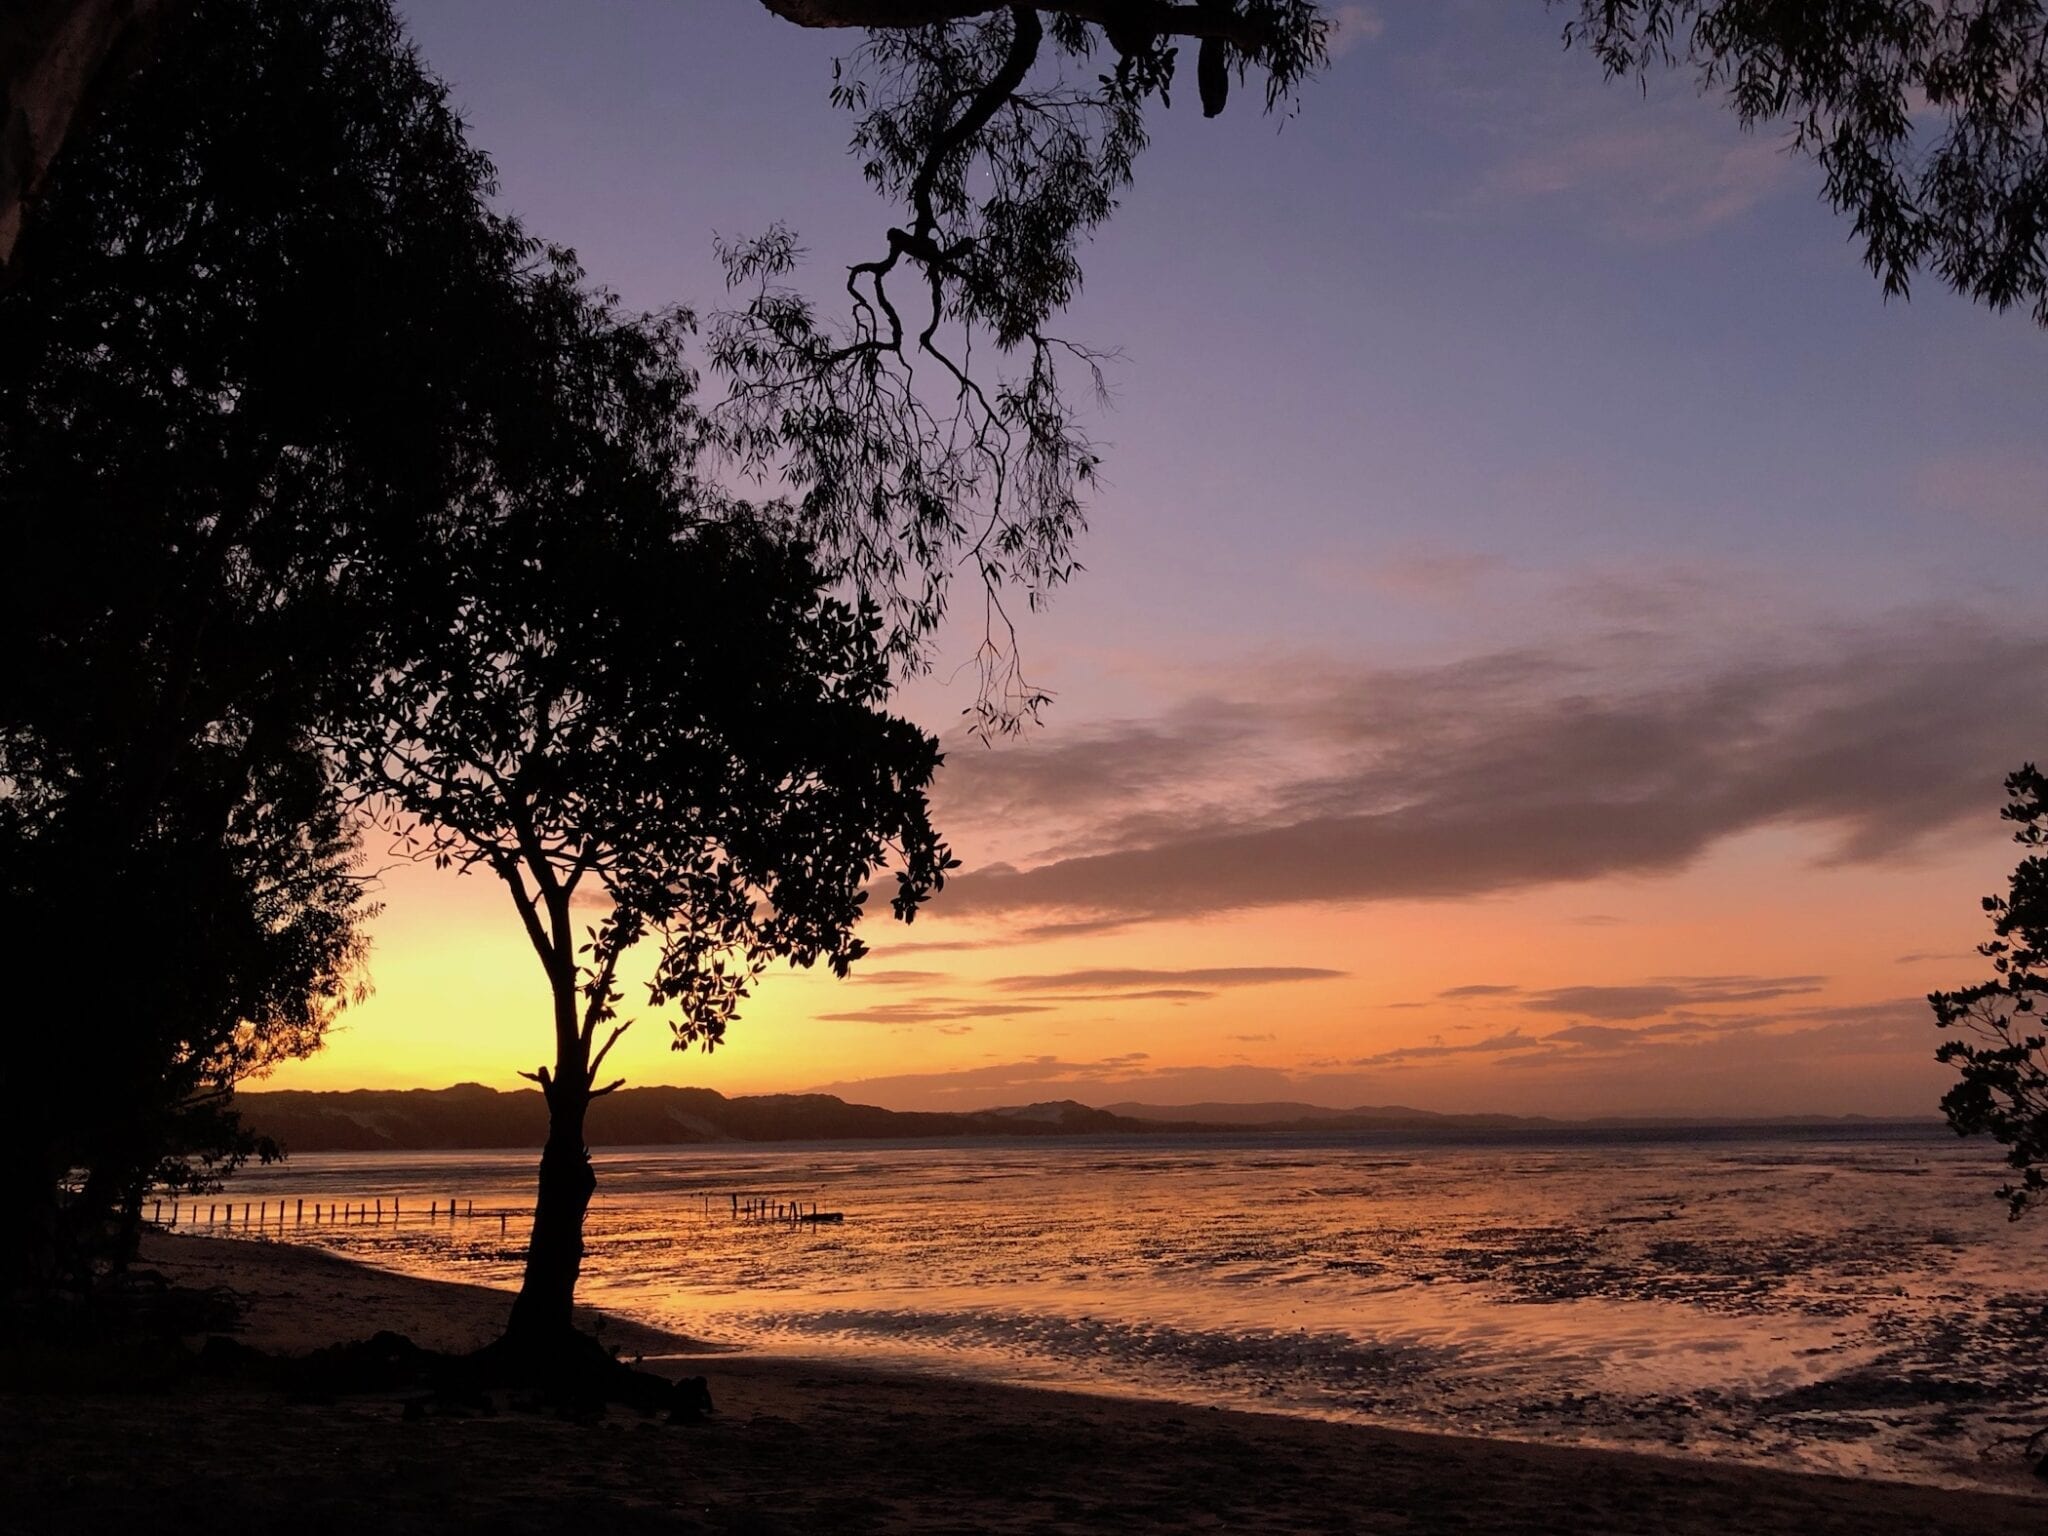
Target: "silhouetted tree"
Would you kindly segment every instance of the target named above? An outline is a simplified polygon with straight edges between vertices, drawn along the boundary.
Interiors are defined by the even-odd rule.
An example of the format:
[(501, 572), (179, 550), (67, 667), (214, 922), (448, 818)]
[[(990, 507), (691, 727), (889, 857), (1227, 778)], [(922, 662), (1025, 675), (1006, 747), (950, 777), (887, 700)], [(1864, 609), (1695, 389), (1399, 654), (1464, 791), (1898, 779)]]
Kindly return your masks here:
[[(0, 798), (0, 912), (9, 951), (37, 981), (38, 1009), (9, 1015), (10, 1107), (6, 1140), (8, 1215), (27, 1260), (20, 1272), (35, 1292), (87, 1293), (102, 1266), (122, 1264), (132, 1250), (146, 1193), (208, 1190), (250, 1154), (275, 1150), (243, 1128), (228, 1102), (234, 1084), (317, 1047), (330, 1015), (353, 992), (366, 904), (352, 871), (354, 840), (322, 760), (309, 750), (256, 750), (254, 734), (222, 721), (223, 740), (181, 752), (140, 832), (113, 807), (93, 804), (90, 785), (119, 780), (91, 763), (63, 815), (22, 827), (16, 797)], [(55, 1198), (64, 1180), (77, 1181), (64, 1200)]]
[[(1565, 38), (1589, 46), (1612, 74), (1687, 63), (1750, 124), (1789, 122), (1798, 147), (1820, 161), (1830, 199), (1853, 219), (1872, 268), (1895, 293), (1923, 266), (1993, 307), (2025, 302), (2048, 324), (2043, 210), (2048, 195), (2048, 16), (2031, 0), (1587, 0), (1578, 0)], [(917, 182), (910, 165), (1010, 158), (1031, 144), (1079, 151), (1097, 185), (1120, 186), (1144, 130), (1135, 110), (1154, 92), (1166, 103), (1183, 44), (1195, 45), (1197, 93), (1207, 116), (1223, 110), (1232, 77), (1263, 72), (1269, 104), (1290, 94), (1323, 61), (1333, 7), (1314, 0), (1096, 0), (760, 0), (771, 12), (806, 28), (864, 28), (882, 100), (872, 113), (869, 78), (857, 67), (842, 98), (865, 114), (857, 147), (896, 164), (897, 192)], [(181, 0), (19, 0), (0, 43), (0, 273), (7, 267), (24, 208), (96, 93), (151, 41), (151, 22)], [(947, 246), (913, 194), (910, 226), (893, 232), (884, 262), (908, 261), (925, 276), (960, 282), (968, 251)], [(1017, 228), (1019, 206), (1044, 197), (1026, 181), (995, 179), (981, 199), (986, 229)], [(1073, 84), (1032, 77), (1043, 53), (1083, 62), (1100, 46), (1116, 57), (1112, 73)], [(1109, 131), (1074, 134), (1091, 117)], [(1020, 286), (1032, 287), (1044, 274), (1024, 270)]]
[(544, 1091), (550, 1117), (526, 1270), (506, 1339), (525, 1351), (567, 1346), (585, 1212), (596, 1182), (583, 1136), (588, 1102), (616, 1087), (599, 1076), (627, 1022), (617, 1019), (629, 954), (646, 958), (646, 1003), (668, 1017), (676, 1047), (717, 1045), (754, 976), (773, 958), (845, 971), (864, 950), (854, 931), (873, 875), (896, 862), (895, 913), (908, 920), (950, 863), (928, 822), (925, 793), (939, 760), (933, 739), (879, 709), (892, 683), (874, 610), (826, 594), (807, 546), (696, 481), (681, 317), (633, 318), (581, 287), (566, 261), (532, 296), (531, 415), (494, 460), (488, 484), (437, 547), (432, 579), (453, 597), (453, 622), (378, 680), (374, 727), (346, 753), (373, 806), (424, 858), (501, 878), (545, 973), (552, 1002), (553, 1062), (530, 1075)]
[[(166, 520), (120, 553), (140, 605), (167, 663), (152, 685), (159, 708), (124, 750), (168, 764), (205, 737), (220, 697), (275, 723), (250, 737), (278, 754), (304, 750), (296, 725), (332, 707), (336, 637), (354, 632), (370, 654), (408, 654), (375, 620), (350, 628), (334, 615), (432, 611), (389, 512), (441, 506), (506, 440), (466, 445), (449, 414), (499, 359), (492, 328), (468, 325), (470, 274), (496, 293), (517, 229), (479, 214), (489, 174), (460, 142), (435, 86), (406, 87), (367, 138), (321, 104), (332, 81), (404, 51), (382, 7), (222, 5), (171, 6), (192, 19), (163, 31), (166, 58), (218, 17), (238, 13), (248, 41), (181, 75), (153, 61), (95, 134), (71, 135), (67, 158), (129, 120), (128, 154), (142, 153), (129, 96), (181, 127), (112, 194), (98, 228), (97, 277), (144, 295), (132, 311), (67, 307), (62, 273), (7, 322), (78, 326), (55, 355), (125, 406), (113, 412), (90, 390), (42, 418), (82, 422), (75, 445), (108, 426), (128, 498), (165, 468), (174, 488), (211, 463), (221, 493), (163, 495)], [(798, 247), (781, 229), (727, 249), (729, 275), (749, 297), (712, 327), (710, 353), (731, 394), (710, 434), (748, 469), (787, 488), (762, 525), (796, 529), (826, 582), (850, 582), (881, 614), (878, 644), (899, 667), (923, 665), (960, 562), (980, 578), (987, 607), (981, 725), (1001, 730), (1038, 704), (1007, 643), (1006, 592), (1037, 600), (1069, 575), (1095, 460), (1066, 388), (1096, 360), (1047, 329), (1081, 283), (1079, 243), (1112, 212), (1143, 147), (1150, 102), (1168, 103), (1183, 45), (1193, 44), (1203, 110), (1221, 109), (1233, 77), (1261, 74), (1269, 109), (1287, 102), (1325, 57), (1329, 8), (1306, 0), (1078, 0), (1023, 5), (963, 0), (763, 0), (793, 22), (869, 29), (836, 85), (865, 175), (903, 214), (879, 251), (847, 271), (848, 309), (836, 323), (784, 284)], [(1791, 122), (1892, 290), (1923, 265), (1993, 306), (2027, 301), (2044, 320), (2042, 8), (1987, 0), (1584, 0), (1567, 32), (1617, 71), (1690, 61), (1752, 123)], [(0, 33), (0, 238), (35, 185), (99, 68), (44, 69), (73, 26), (111, 15), (117, 34), (144, 11), (85, 0), (30, 0)], [(219, 327), (245, 351), (228, 367), (134, 353), (208, 332), (182, 298), (158, 301), (150, 284), (181, 263), (219, 294), (283, 284), (295, 326)], [(190, 600), (206, 570), (242, 570), (273, 580), (243, 640)], [(457, 170), (425, 178), (411, 159), (370, 172), (406, 130)], [(89, 644), (57, 658), (97, 678), (118, 639), (88, 611)], [(69, 262), (78, 235), (43, 236), (33, 219), (15, 265)], [(224, 661), (215, 700), (192, 702), (198, 647), (221, 643)], [(106, 534), (94, 472), (83, 470), (78, 548)], [(69, 634), (74, 614), (36, 632), (52, 594), (24, 586), (29, 637)], [(197, 144), (237, 157), (196, 194)], [(445, 307), (412, 303), (434, 262), (444, 265)], [(57, 224), (69, 169), (59, 160), (45, 212)], [(272, 645), (274, 625), (322, 617), (306, 636)], [(122, 196), (146, 211), (139, 235), (120, 227)], [(170, 781), (143, 775), (137, 816)], [(471, 360), (457, 388), (439, 372)], [(240, 248), (220, 230), (256, 231)], [(177, 579), (152, 586), (153, 561)]]
[[(1019, 670), (1005, 595), (1020, 589), (1031, 606), (1069, 577), (1097, 460), (1070, 397), (1073, 378), (1100, 389), (1097, 354), (1047, 329), (1081, 286), (1080, 245), (1112, 212), (1146, 141), (1145, 106), (1171, 94), (1178, 40), (1199, 38), (1204, 110), (1221, 110), (1230, 74), (1264, 73), (1268, 108), (1283, 103), (1325, 57), (1326, 19), (1310, 0), (1220, 0), (1200, 5), (1084, 3), (1037, 6), (856, 0), (765, 0), (771, 10), (807, 26), (867, 26), (867, 39), (838, 73), (833, 99), (856, 116), (853, 148), (867, 179), (903, 213), (876, 255), (847, 269), (848, 311), (836, 321), (787, 283), (800, 255), (795, 236), (782, 226), (723, 248), (730, 283), (748, 298), (712, 325), (711, 358), (730, 386), (718, 424), (742, 465), (788, 484), (799, 518), (824, 553), (882, 606), (892, 654), (914, 671), (946, 610), (948, 577), (958, 564), (979, 580), (984, 610), (976, 723), (986, 732), (1011, 729), (1044, 701)], [(1106, 41), (1117, 59), (1107, 73), (1089, 61)]]
[[(866, 29), (833, 94), (856, 118), (854, 149), (869, 180), (903, 212), (881, 250), (847, 270), (848, 311), (833, 321), (785, 284), (798, 248), (782, 228), (728, 248), (729, 274), (751, 297), (713, 328), (713, 362), (732, 376), (724, 434), (747, 469), (785, 482), (830, 572), (852, 576), (883, 608), (896, 661), (921, 667), (958, 565), (980, 578), (983, 607), (981, 729), (1009, 729), (1043, 701), (1019, 670), (1006, 602), (1018, 590), (1031, 605), (1069, 576), (1097, 461), (1071, 401), (1071, 382), (1095, 383), (1095, 354), (1047, 330), (1080, 285), (1079, 242), (1111, 214), (1145, 142), (1148, 105), (1169, 103), (1184, 46), (1195, 50), (1196, 91), (1205, 114), (1222, 110), (1233, 80), (1259, 75), (1268, 109), (1287, 103), (1325, 60), (1333, 7), (1314, 0), (1088, 0), (760, 0), (799, 26)], [(2047, 322), (2048, 24), (2039, 5), (1975, 0), (1580, 0), (1566, 38), (1589, 46), (1613, 73), (1690, 62), (1749, 124), (1791, 123), (1797, 144), (1821, 162), (1829, 195), (1854, 221), (1872, 266), (1895, 293), (1923, 266), (1992, 306), (2026, 302)], [(36, 67), (66, 26), (137, 33), (144, 6), (95, 0), (27, 0), (26, 23), (0, 38), (0, 79), (34, 88), (36, 123), (69, 121), (68, 95), (91, 89), (92, 71)], [(48, 156), (51, 135), (31, 132), (0, 141), (0, 158)], [(0, 171), (0, 237), (10, 188), (31, 185), (34, 168)]]
[[(310, 1048), (355, 983), (365, 905), (330, 763), (317, 744), (359, 702), (373, 663), (447, 615), (416, 577), (420, 549), (480, 455), (499, 386), (498, 345), (534, 252), (517, 228), (486, 213), (490, 167), (465, 145), (439, 85), (422, 74), (384, 0), (193, 0), (132, 83), (58, 166), (23, 248), (37, 257), (0, 298), (0, 494), (9, 536), (0, 583), (0, 926), (9, 971), (39, 983), (7, 1002), (8, 1113), (1, 1131), (12, 1279), (83, 1275), (107, 1223), (133, 1213), (149, 1178), (198, 1179), (252, 1150), (221, 1098), (238, 1077)], [(60, 1255), (66, 1223), (84, 1244)]]
[[(1104, 31), (1131, 73), (1170, 78), (1175, 39), (1199, 40), (1199, 85), (1206, 114), (1222, 110), (1230, 74), (1257, 65), (1283, 80), (1305, 68), (1310, 43), (1318, 50), (1324, 23), (1313, 0), (1200, 0), (1189, 5), (1154, 0), (1065, 0), (1055, 4), (1015, 7), (977, 0), (761, 0), (768, 9), (803, 26), (918, 31), (1010, 9), (1046, 14), (1063, 39), (1084, 40), (1091, 25)], [(15, 0), (5, 25), (0, 25), (0, 257), (0, 276), (8, 269), (23, 216), (56, 156), (99, 98), (154, 44), (153, 23), (176, 14), (190, 0)]]
[(1065, 0), (1033, 5), (1000, 0), (760, 0), (768, 10), (799, 25), (817, 28), (865, 28), (875, 32), (926, 31), (1004, 11), (1029, 11), (1053, 28), (1060, 45), (1085, 56), (1094, 29), (1117, 52), (1121, 69), (1171, 78), (1180, 41), (1196, 42), (1198, 87), (1205, 116), (1216, 116), (1227, 102), (1229, 74), (1257, 67), (1268, 71), (1283, 92), (1320, 57), (1328, 21), (1315, 0), (1195, 0), (1191, 4), (1164, 0)]
[[(2048, 857), (2033, 851), (2015, 868), (2007, 894), (1983, 899), (1996, 935), (1978, 948), (1992, 962), (1994, 977), (1973, 987), (1929, 995), (1939, 1028), (1958, 1032), (1938, 1049), (1938, 1060), (1959, 1068), (1960, 1079), (1941, 1103), (1952, 1127), (1962, 1135), (1988, 1134), (2006, 1146), (2008, 1163), (2018, 1176), (1998, 1190), (2016, 1220), (2048, 1191), (2048, 1024), (2042, 1017), (2039, 1000), (2048, 993)], [(2048, 845), (2048, 779), (2031, 762), (2008, 777), (2005, 819), (2018, 824), (2015, 841), (2034, 851)]]
[[(888, 550), (871, 585), (892, 622), (892, 642), (910, 664), (945, 608), (945, 574), (961, 562), (983, 585), (981, 729), (1006, 730), (1043, 701), (1019, 670), (1004, 596), (1020, 588), (1031, 604), (1069, 576), (1097, 461), (1072, 402), (1072, 383), (1097, 383), (1095, 354), (1048, 331), (1081, 284), (1080, 243), (1112, 213), (1147, 139), (1147, 109), (1169, 104), (1183, 47), (1196, 49), (1196, 86), (1205, 114), (1223, 108), (1232, 76), (1262, 75), (1268, 110), (1288, 102), (1325, 59), (1332, 7), (1303, 0), (1073, 0), (1037, 5), (964, 0), (761, 0), (771, 11), (806, 27), (866, 27), (866, 40), (838, 70), (833, 99), (856, 116), (853, 147), (867, 179), (901, 211), (881, 251), (847, 269), (848, 306), (836, 321), (786, 283), (799, 252), (783, 228), (726, 249), (729, 277), (751, 297), (713, 328), (713, 361), (732, 377), (731, 438), (745, 464), (784, 478), (829, 552)], [(1820, 161), (1830, 198), (1849, 215), (1888, 291), (1901, 292), (1922, 266), (1993, 307), (2025, 302), (2048, 323), (2048, 27), (2041, 5), (1980, 0), (1581, 0), (1566, 38), (1590, 46), (1611, 72), (1689, 61), (1750, 125), (1790, 122), (1796, 145)]]

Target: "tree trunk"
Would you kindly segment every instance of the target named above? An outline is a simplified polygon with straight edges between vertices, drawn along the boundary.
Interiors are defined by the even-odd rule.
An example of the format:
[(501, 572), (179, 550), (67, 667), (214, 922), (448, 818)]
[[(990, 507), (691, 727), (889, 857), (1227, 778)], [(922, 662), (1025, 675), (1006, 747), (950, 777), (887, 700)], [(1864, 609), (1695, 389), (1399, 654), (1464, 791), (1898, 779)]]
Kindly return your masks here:
[(572, 1306), (583, 1254), (583, 1222), (596, 1182), (585, 1139), (585, 1116), (589, 1100), (587, 1080), (573, 1076), (555, 1079), (548, 1085), (549, 1131), (539, 1168), (537, 1201), (523, 1281), (508, 1324), (506, 1339), (521, 1344), (547, 1344), (572, 1332)]
[(145, 53), (151, 24), (176, 0), (9, 0), (0, 20), (0, 282), (8, 277), (26, 211), (64, 142), (79, 126), (94, 96), (104, 91)]
[(59, 1284), (61, 1264), (59, 1183), (62, 1171), (51, 1154), (48, 1138), (24, 1131), (0, 1144), (0, 1207), (9, 1218), (0, 1227), (0, 1297), (20, 1297), (43, 1301)]
[(549, 1112), (549, 1129), (538, 1172), (537, 1198), (524, 1275), (501, 1345), (503, 1353), (525, 1358), (526, 1365), (574, 1355), (573, 1301), (583, 1255), (583, 1224), (596, 1181), (585, 1139), (585, 1118), (592, 1094), (589, 1048), (582, 1026), (569, 895), (542, 860), (536, 860), (547, 920), (545, 935), (516, 883), (529, 930), (548, 975), (552, 997), (555, 1060), (552, 1075), (545, 1066), (532, 1076), (540, 1083)]

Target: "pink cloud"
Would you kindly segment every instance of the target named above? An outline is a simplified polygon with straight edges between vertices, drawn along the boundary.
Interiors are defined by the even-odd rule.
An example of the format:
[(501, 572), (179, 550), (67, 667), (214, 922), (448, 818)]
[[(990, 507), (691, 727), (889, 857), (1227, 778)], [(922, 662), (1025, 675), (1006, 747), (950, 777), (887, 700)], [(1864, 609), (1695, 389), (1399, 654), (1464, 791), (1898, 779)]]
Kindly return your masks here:
[(1517, 151), (1486, 178), (1479, 192), (1483, 200), (1529, 201), (1566, 199), (1583, 208), (1595, 226), (1612, 236), (1648, 245), (1690, 239), (1737, 219), (1785, 185), (1792, 167), (1777, 143), (1747, 134), (1731, 142), (1724, 127), (1701, 123), (1690, 115), (1665, 114), (1570, 134)]
[(1385, 19), (1374, 6), (1356, 3), (1339, 4), (1331, 9), (1328, 47), (1332, 59), (1341, 59), (1359, 47), (1380, 37), (1386, 28)]
[(2022, 526), (2037, 526), (2048, 517), (2048, 454), (2036, 449), (2011, 449), (2000, 451), (1939, 457), (1924, 464), (1915, 477), (1916, 498), (1923, 508), (1933, 513)]

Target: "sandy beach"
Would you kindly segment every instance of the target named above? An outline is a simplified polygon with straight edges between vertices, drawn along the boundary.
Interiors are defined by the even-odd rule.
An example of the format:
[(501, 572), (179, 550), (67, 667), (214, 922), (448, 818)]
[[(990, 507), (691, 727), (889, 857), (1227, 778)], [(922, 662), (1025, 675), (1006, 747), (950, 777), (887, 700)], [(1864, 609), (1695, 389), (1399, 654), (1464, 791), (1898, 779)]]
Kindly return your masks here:
[[(398, 1396), (345, 1399), (333, 1406), (287, 1403), (277, 1392), (198, 1379), (157, 1393), (9, 1393), (0, 1397), (0, 1527), (10, 1532), (542, 1532), (584, 1527), (612, 1532), (1093, 1532), (1098, 1531), (1714, 1533), (1900, 1532), (2032, 1536), (2048, 1526), (2048, 1501), (1603, 1452), (1414, 1434), (1246, 1413), (903, 1376), (718, 1352), (614, 1318), (603, 1337), (669, 1374), (705, 1374), (719, 1412), (700, 1426), (674, 1426), (619, 1410), (592, 1426), (521, 1412), (405, 1421)], [(284, 1244), (153, 1236), (144, 1260), (181, 1284), (233, 1288), (248, 1304), (238, 1337), (267, 1351), (295, 1352), (392, 1328), (432, 1348), (455, 1349), (486, 1342), (501, 1324), (507, 1298), (488, 1289), (399, 1277)]]

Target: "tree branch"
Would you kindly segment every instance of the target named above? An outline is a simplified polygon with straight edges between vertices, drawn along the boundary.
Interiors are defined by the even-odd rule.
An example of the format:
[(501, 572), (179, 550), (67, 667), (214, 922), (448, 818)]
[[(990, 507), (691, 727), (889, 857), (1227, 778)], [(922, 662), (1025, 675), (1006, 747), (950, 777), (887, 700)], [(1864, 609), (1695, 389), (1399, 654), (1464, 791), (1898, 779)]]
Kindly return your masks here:
[[(1009, 51), (997, 72), (984, 83), (961, 116), (934, 138), (909, 191), (918, 216), (917, 228), (905, 246), (931, 270), (949, 264), (948, 253), (938, 252), (931, 239), (938, 220), (932, 206), (933, 185), (946, 160), (969, 143), (991, 121), (999, 109), (1023, 83), (1037, 55), (1044, 31), (1035, 10), (1030, 5), (1011, 5), (1012, 33)], [(934, 325), (938, 317), (935, 305)]]
[(597, 1052), (589, 1068), (590, 1080), (594, 1082), (605, 1058), (614, 1045), (630, 1026), (633, 1021), (629, 1019), (616, 1026), (603, 1045)]
[[(593, 1038), (597, 1024), (611, 1013), (610, 1003), (615, 999), (612, 984), (616, 974), (620, 951), (616, 946), (607, 949), (600, 965), (585, 987), (586, 1006), (580, 1032), (582, 1041), (586, 1049)], [(597, 1065), (593, 1062), (590, 1070), (594, 1073)]]
[(557, 963), (557, 952), (554, 942), (540, 922), (534, 898), (528, 893), (518, 865), (510, 855), (494, 850), (487, 854), (488, 861), (510, 890), (531, 943), (552, 975)]
[[(1251, 54), (1262, 51), (1276, 40), (1273, 26), (1222, 7), (1169, 3), (1165, 0), (1043, 0), (1030, 8), (1039, 12), (1070, 16), (1109, 28), (1199, 39), (1218, 39)], [(1000, 0), (760, 0), (764, 7), (783, 19), (808, 28), (871, 28), (904, 29), (936, 25), (983, 15), (1007, 8)]]

